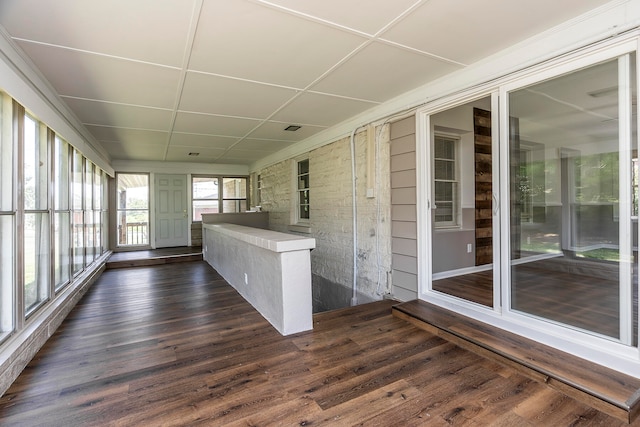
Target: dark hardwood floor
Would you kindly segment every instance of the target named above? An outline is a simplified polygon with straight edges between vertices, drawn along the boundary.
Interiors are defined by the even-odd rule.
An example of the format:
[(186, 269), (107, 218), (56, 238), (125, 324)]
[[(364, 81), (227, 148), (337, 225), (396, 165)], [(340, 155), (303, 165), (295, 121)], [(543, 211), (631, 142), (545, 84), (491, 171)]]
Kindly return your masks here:
[(198, 246), (194, 246), (192, 247), (189, 246), (185, 247), (176, 247), (129, 251), (115, 252), (111, 255), (110, 260), (116, 262), (121, 261), (140, 260), (152, 258), (197, 254), (202, 253), (202, 247)]
[[(609, 277), (600, 273), (596, 275), (589, 274), (589, 268), (582, 268), (581, 272), (559, 271), (557, 266), (562, 263), (562, 258), (521, 264), (512, 267), (512, 280), (514, 280), (512, 306), (514, 310), (618, 339), (620, 326), (619, 313), (619, 287), (616, 269)], [(493, 271), (483, 271), (474, 273), (433, 281), (434, 290), (474, 302), (489, 307), (493, 306)], [(637, 345), (638, 312), (637, 299), (638, 286), (634, 286), (633, 329), (634, 345)], [(637, 272), (634, 271), (634, 279), (637, 283)]]
[(446, 278), (433, 281), (432, 286), (434, 290), (483, 305), (489, 307), (493, 307), (493, 270), (479, 272)]
[(106, 269), (136, 267), (175, 263), (179, 263), (193, 261), (199, 261), (203, 259), (202, 247), (173, 247), (167, 248), (127, 251), (113, 253), (106, 264)]
[(204, 261), (136, 268), (107, 270), (93, 286), (0, 401), (0, 424), (14, 426), (87, 426), (226, 425), (249, 426), (277, 425), (386, 426), (443, 425), (563, 426), (588, 425), (621, 426), (625, 423), (576, 401), (505, 366), (475, 354), (391, 315), (392, 301), (384, 301), (314, 315), (314, 331), (283, 338)]

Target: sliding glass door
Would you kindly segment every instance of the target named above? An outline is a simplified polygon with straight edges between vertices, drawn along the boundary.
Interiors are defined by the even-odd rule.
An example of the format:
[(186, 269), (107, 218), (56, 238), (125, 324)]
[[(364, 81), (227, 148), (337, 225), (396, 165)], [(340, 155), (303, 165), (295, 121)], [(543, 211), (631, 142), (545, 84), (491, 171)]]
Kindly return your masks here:
[(498, 188), (498, 160), (496, 115), (492, 113), (495, 97), (487, 96), (430, 115), (428, 132), (430, 143), (427, 152), (429, 168), (429, 188), (430, 211), (428, 217), (430, 260), (430, 290), (486, 307), (492, 307), (499, 302), (499, 251), (498, 214), (496, 192)]
[(510, 298), (507, 302), (513, 312), (631, 345), (637, 345), (637, 215), (637, 177), (635, 56), (629, 54), (508, 92), (508, 129), (509, 219)]
[(449, 98), (438, 99), (417, 113), (416, 182), (418, 278), (419, 298), (498, 327), (628, 373), (640, 366), (638, 292), (639, 188), (637, 92), (637, 39), (633, 39), (556, 59)]

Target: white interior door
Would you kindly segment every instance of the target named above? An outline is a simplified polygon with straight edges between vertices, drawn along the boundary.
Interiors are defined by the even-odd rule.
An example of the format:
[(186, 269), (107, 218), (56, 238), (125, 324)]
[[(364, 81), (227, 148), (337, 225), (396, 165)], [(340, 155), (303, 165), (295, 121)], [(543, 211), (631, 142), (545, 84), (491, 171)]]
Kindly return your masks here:
[(155, 238), (156, 248), (184, 246), (188, 246), (188, 221), (187, 198), (187, 175), (163, 174), (155, 174), (155, 219), (156, 227)]

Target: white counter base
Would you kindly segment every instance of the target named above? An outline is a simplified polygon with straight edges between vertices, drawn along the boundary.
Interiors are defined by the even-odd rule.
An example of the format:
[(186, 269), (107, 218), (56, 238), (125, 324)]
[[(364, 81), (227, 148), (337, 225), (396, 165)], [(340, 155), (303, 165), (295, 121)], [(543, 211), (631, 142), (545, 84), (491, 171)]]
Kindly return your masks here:
[(315, 239), (267, 230), (232, 224), (203, 224), (203, 252), (204, 260), (214, 267), (225, 279), (232, 286), (284, 336), (313, 329), (310, 252), (315, 246)]

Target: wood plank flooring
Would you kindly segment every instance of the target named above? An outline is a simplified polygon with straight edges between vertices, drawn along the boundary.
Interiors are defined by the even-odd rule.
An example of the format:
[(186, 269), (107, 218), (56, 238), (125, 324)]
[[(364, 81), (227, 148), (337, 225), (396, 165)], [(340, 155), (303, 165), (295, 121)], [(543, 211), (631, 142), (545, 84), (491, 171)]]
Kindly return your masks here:
[(626, 421), (635, 419), (640, 409), (640, 379), (632, 377), (587, 361), (572, 355), (453, 312), (420, 300), (414, 300), (393, 306), (394, 315), (472, 351), (506, 364), (523, 373), (571, 396)]
[(193, 261), (199, 261), (203, 259), (202, 247), (174, 247), (170, 248), (165, 248), (145, 250), (117, 252), (112, 254), (106, 264), (106, 269), (147, 266), (163, 264), (178, 263)]
[(154, 426), (158, 425), (255, 426), (277, 425), (382, 426), (443, 425), (561, 426), (590, 425), (622, 426), (626, 424), (547, 387), (510, 368), (480, 356), (391, 315), (392, 301), (384, 301), (314, 315), (314, 331), (283, 338), (207, 264), (201, 261), (178, 264), (107, 270), (0, 400), (0, 426)]
[[(619, 338), (619, 285), (615, 270), (610, 276), (590, 275), (588, 267), (579, 272), (567, 272), (558, 269), (558, 264), (562, 264), (562, 259), (554, 259), (520, 264), (512, 267), (513, 293), (512, 306), (514, 310), (611, 337)], [(489, 307), (493, 306), (493, 271), (483, 271), (433, 281), (434, 290), (484, 305)], [(634, 345), (637, 345), (638, 312), (637, 297), (637, 286), (633, 286), (634, 304), (632, 311)], [(634, 284), (638, 273), (634, 270)]]

